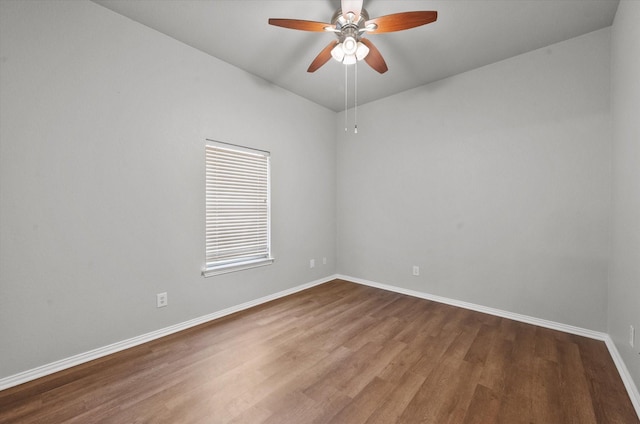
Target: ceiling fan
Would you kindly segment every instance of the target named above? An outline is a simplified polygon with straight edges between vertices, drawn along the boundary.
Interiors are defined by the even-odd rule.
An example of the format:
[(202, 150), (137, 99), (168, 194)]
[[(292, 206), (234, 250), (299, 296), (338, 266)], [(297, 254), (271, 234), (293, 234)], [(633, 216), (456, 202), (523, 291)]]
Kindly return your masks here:
[(292, 29), (317, 32), (334, 32), (338, 39), (333, 41), (326, 46), (311, 63), (307, 71), (314, 72), (322, 66), (332, 57), (345, 65), (352, 64), (364, 59), (366, 63), (379, 73), (385, 73), (388, 69), (387, 65), (379, 51), (369, 39), (362, 37), (366, 34), (378, 34), (404, 30), (431, 23), (437, 20), (437, 11), (414, 11), (397, 13), (370, 19), (367, 11), (362, 6), (363, 0), (341, 0), (341, 8), (334, 13), (330, 23), (294, 19), (272, 18), (267, 22), (272, 25)]

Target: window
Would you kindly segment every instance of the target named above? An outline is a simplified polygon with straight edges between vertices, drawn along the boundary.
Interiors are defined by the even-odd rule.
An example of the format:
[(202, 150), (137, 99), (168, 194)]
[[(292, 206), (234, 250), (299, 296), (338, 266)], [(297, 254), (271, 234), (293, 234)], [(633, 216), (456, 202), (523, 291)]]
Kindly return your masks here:
[(206, 263), (203, 275), (208, 276), (271, 264), (273, 260), (270, 249), (270, 192), (269, 187), (270, 165), (270, 156), (268, 152), (208, 140), (205, 147), (206, 159)]

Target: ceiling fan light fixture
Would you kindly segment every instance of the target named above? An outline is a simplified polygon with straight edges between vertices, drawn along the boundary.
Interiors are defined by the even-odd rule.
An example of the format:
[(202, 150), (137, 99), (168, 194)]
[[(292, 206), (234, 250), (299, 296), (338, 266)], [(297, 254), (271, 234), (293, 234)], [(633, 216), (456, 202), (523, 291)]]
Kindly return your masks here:
[(355, 55), (358, 61), (362, 60), (367, 56), (369, 52), (369, 48), (364, 44), (362, 42), (358, 42), (357, 45), (357, 49)]
[(345, 56), (345, 54), (342, 47), (342, 43), (338, 43), (331, 51), (331, 55), (336, 61), (341, 62), (342, 62)]
[(368, 55), (370, 49), (363, 43), (359, 41), (355, 42), (354, 38), (348, 37), (348, 39), (351, 38), (355, 44), (355, 49), (352, 47), (348, 49), (344, 46), (350, 46), (346, 41), (342, 43), (338, 43), (331, 51), (331, 56), (337, 61), (342, 63), (346, 65), (350, 65), (362, 60)]
[(358, 43), (355, 38), (351, 36), (347, 36), (342, 43), (342, 48), (344, 52), (345, 55), (355, 55), (358, 47)]
[(353, 55), (345, 55), (343, 60), (342, 63), (346, 65), (351, 65), (356, 63), (357, 61), (356, 56), (352, 54)]

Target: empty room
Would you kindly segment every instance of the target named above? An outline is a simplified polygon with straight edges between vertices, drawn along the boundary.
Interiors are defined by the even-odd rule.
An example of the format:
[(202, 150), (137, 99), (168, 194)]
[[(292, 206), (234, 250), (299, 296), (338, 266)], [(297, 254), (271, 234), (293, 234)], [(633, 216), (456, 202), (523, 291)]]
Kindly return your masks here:
[(265, 423), (640, 424), (640, 25), (640, 0), (0, 0), (0, 423)]

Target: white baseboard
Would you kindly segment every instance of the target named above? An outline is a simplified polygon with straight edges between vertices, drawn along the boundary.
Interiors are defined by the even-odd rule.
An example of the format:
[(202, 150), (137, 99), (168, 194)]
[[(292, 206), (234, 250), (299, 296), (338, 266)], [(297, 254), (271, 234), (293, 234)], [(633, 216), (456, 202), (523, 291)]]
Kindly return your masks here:
[(85, 363), (114, 353), (146, 343), (171, 334), (220, 318), (294, 293), (334, 280), (337, 276), (333, 275), (301, 285), (270, 295), (253, 300), (184, 322), (125, 340), (66, 358), (32, 369), (0, 379), (0, 391)]
[(619, 374), (624, 384), (637, 415), (640, 417), (640, 394), (625, 364), (609, 334), (542, 319), (484, 306), (412, 290), (353, 277), (342, 275), (337, 275), (336, 278), (356, 283), (386, 290), (415, 297), (450, 305), (530, 324), (581, 336), (603, 341), (606, 345), (615, 364)]
[(631, 376), (615, 344), (609, 335), (607, 334), (605, 341), (614, 362), (631, 400), (638, 416), (640, 419), (640, 393)]
[(394, 292), (462, 308), (505, 318), (521, 322), (564, 332), (590, 338), (604, 341), (608, 334), (600, 332), (537, 318), (485, 306), (457, 300), (427, 293), (385, 284), (375, 282), (348, 276), (338, 275), (337, 278), (352, 282)]

